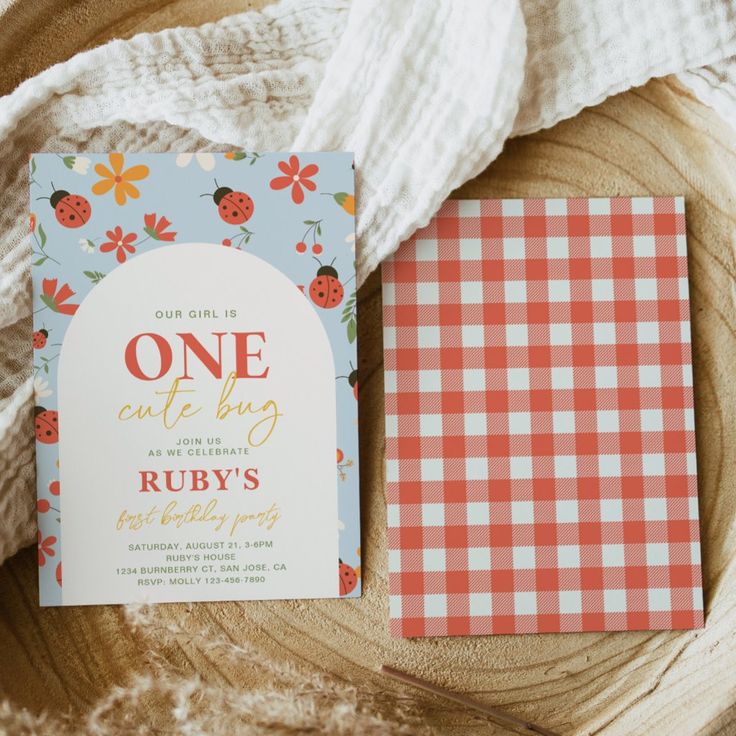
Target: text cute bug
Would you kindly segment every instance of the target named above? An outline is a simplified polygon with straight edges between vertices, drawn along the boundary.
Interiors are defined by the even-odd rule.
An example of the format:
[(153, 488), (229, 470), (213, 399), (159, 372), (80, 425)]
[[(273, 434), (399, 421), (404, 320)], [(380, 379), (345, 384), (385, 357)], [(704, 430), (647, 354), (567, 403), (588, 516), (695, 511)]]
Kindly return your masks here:
[(323, 265), (319, 260), (315, 258), (319, 266), (316, 277), (312, 281), (309, 290), (309, 295), (315, 305), (325, 309), (331, 309), (336, 307), (342, 302), (344, 295), (344, 287), (339, 278), (338, 272), (333, 266), (334, 260), (328, 265)]
[(57, 190), (51, 181), (52, 191), (51, 197), (39, 197), (38, 199), (48, 199), (51, 206), (54, 210), (57, 221), (64, 227), (72, 229), (78, 228), (87, 223), (92, 215), (92, 209), (90, 203), (84, 196), (61, 189)]
[(199, 196), (211, 196), (215, 204), (218, 208), (218, 213), (221, 219), (227, 223), (232, 224), (241, 224), (246, 222), (252, 217), (254, 210), (254, 203), (251, 197), (246, 193), (242, 191), (237, 191), (225, 186), (220, 186), (215, 179), (216, 189), (214, 193), (206, 193)]

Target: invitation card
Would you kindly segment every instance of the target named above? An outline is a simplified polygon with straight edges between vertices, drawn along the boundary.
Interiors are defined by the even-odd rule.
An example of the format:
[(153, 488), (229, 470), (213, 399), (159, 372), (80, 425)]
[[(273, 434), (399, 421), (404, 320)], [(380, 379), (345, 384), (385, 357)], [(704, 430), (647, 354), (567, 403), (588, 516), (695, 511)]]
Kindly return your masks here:
[(510, 633), (695, 628), (703, 625), (685, 214), (683, 197), (447, 201), (429, 225), (415, 233), (383, 267), (383, 282), (390, 617), (392, 634), (404, 637)]
[(33, 252), (33, 337), (38, 499), (38, 554), (41, 605), (360, 596), (354, 193), (351, 153), (231, 153), (115, 154), (34, 154), (30, 160), (31, 241)]

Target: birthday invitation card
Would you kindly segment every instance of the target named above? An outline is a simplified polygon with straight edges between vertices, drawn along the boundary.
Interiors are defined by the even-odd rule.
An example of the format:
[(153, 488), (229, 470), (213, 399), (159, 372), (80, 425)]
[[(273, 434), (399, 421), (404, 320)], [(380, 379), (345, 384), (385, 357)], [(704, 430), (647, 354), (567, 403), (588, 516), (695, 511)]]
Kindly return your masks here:
[(41, 605), (332, 597), (360, 595), (353, 155), (346, 153), (232, 153), (35, 155), (30, 158), (31, 243), (33, 252), (33, 339), (38, 501), (38, 557)]

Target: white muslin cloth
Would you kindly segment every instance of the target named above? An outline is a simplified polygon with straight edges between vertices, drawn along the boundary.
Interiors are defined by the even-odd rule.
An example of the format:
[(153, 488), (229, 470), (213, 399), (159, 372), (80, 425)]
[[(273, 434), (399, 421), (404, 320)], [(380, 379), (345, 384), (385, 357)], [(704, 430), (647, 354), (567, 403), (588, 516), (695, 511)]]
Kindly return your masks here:
[(197, 28), (180, 28), (109, 43), (56, 66), (25, 82), (0, 101), (0, 415), (0, 563), (35, 536), (34, 437), (32, 422), (30, 248), (28, 237), (27, 156), (32, 151), (187, 151), (228, 146), (250, 150), (347, 150), (355, 152), (358, 208), (357, 217), (359, 283), (418, 226), (424, 225), (452, 190), (482, 171), (499, 154), (506, 139), (547, 127), (610, 95), (673, 72), (701, 98), (736, 126), (736, 2), (723, 0), (354, 0), (284, 0), (261, 11), (241, 14)]

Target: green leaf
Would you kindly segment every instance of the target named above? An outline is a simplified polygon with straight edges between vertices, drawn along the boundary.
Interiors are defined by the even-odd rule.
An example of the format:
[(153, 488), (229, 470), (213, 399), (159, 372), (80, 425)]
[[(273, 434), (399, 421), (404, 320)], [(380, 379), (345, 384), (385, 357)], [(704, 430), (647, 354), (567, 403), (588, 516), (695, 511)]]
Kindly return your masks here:
[(93, 284), (97, 284), (107, 275), (98, 271), (83, 271), (83, 273)]
[(355, 342), (357, 335), (357, 324), (355, 319), (351, 319), (347, 325), (347, 335), (349, 343)]
[(47, 362), (43, 367), (45, 373), (48, 374), (49, 372), (49, 366)]
[(71, 170), (74, 165), (75, 161), (75, 156), (66, 156), (61, 159), (66, 167)]
[(303, 223), (309, 225), (314, 225), (315, 223), (315, 221), (313, 220), (304, 220)]
[(41, 266), (48, 258), (48, 256), (42, 256), (42, 257), (32, 263), (33, 266)]
[(345, 323), (346, 322), (351, 318), (351, 314), (349, 312), (343, 314), (341, 319), (341, 323)]
[(318, 237), (319, 235), (320, 237), (322, 233), (321, 226), (321, 225), (317, 225), (317, 229), (316, 229)]
[(338, 192), (333, 195), (334, 199), (338, 205), (342, 206), (342, 205), (348, 196), (348, 193), (344, 192)]
[(155, 240), (160, 240), (159, 236), (153, 228), (145, 226), (144, 228), (144, 232), (150, 237)]
[(44, 230), (42, 225), (39, 222), (38, 229), (41, 245), (42, 249), (45, 245), (47, 240), (47, 237)]
[(32, 158), (31, 160), (30, 167), (30, 171), (32, 177), (35, 174), (36, 170), (36, 165), (35, 158)]
[(49, 296), (45, 294), (40, 294), (40, 298), (43, 303), (54, 312), (58, 312), (58, 307), (56, 303), (54, 298)]
[(250, 167), (251, 166), (255, 163), (257, 159), (256, 158), (252, 158), (249, 163)]

